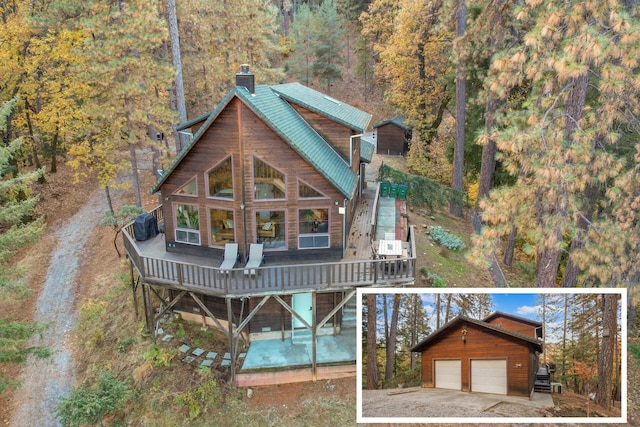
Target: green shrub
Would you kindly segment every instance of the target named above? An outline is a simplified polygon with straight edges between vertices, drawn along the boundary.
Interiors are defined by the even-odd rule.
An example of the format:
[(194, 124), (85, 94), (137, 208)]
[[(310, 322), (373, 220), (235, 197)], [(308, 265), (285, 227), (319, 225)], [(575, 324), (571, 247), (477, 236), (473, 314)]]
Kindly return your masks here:
[(148, 362), (155, 367), (165, 367), (169, 366), (173, 358), (179, 353), (179, 349), (169, 349), (169, 350), (158, 347), (156, 344), (151, 344), (148, 349), (143, 355), (144, 360)]
[(127, 401), (131, 393), (129, 387), (126, 382), (118, 380), (111, 371), (103, 371), (98, 375), (96, 384), (90, 387), (85, 383), (78, 388), (72, 391), (68, 397), (61, 400), (56, 409), (56, 414), (58, 418), (63, 426), (79, 426), (87, 424), (92, 425), (102, 425), (102, 420), (106, 415), (124, 407), (125, 402)]
[(443, 288), (447, 287), (447, 285), (445, 279), (437, 274), (433, 273), (428, 273), (426, 278), (432, 282), (432, 287), (439, 288)]
[(430, 237), (438, 243), (443, 246), (450, 250), (454, 251), (463, 250), (466, 246), (461, 238), (445, 230), (440, 226), (429, 226), (428, 229)]
[(212, 376), (211, 372), (209, 370), (207, 374), (203, 373), (203, 382), (197, 386), (184, 393), (179, 394), (175, 399), (176, 404), (187, 408), (189, 413), (189, 419), (192, 420), (196, 418), (205, 411), (209, 404), (216, 404), (220, 399), (220, 390), (216, 381)]

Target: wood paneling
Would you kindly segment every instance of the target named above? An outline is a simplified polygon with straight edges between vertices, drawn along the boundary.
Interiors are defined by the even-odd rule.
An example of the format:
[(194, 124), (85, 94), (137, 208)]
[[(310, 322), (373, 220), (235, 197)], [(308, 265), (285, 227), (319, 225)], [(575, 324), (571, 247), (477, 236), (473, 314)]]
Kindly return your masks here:
[[(350, 144), (351, 146), (350, 136), (354, 134), (352, 130), (346, 126), (339, 124), (332, 120), (298, 105), (292, 104), (293, 108), (326, 140), (330, 143), (335, 150), (348, 162), (350, 158)], [(352, 159), (352, 169), (357, 175), (360, 155), (360, 147), (358, 138), (353, 139), (354, 146), (352, 147), (354, 151)]]
[[(211, 248), (208, 214), (208, 209), (213, 207), (232, 210), (235, 218), (235, 237), (241, 254), (247, 254), (249, 244), (257, 241), (255, 215), (256, 210), (285, 210), (287, 249), (277, 251), (290, 258), (313, 258), (314, 250), (297, 251), (298, 243), (298, 208), (323, 208), (329, 211), (330, 248), (318, 250), (324, 257), (342, 253), (342, 218), (333, 200), (343, 201), (344, 196), (335, 189), (329, 181), (320, 174), (285, 142), (268, 126), (236, 97), (225, 108), (162, 185), (163, 205), (167, 251), (184, 251), (200, 254), (207, 251), (216, 256), (220, 253), (220, 249)], [(255, 156), (285, 175), (286, 200), (266, 200), (254, 201), (253, 160)], [(176, 244), (173, 209), (175, 203), (197, 204), (199, 210), (201, 246), (190, 248), (186, 245)], [(234, 201), (207, 198), (207, 172), (230, 155), (232, 159), (234, 186)], [(319, 117), (315, 121), (334, 139), (349, 142), (350, 129)], [(311, 185), (327, 197), (319, 200), (298, 200), (298, 178)], [(197, 180), (198, 196), (194, 197), (172, 194), (195, 176)], [(245, 212), (240, 208), (245, 204)]]
[(535, 330), (535, 326), (517, 320), (502, 316), (496, 315), (496, 317), (491, 319), (488, 323), (501, 327), (508, 330), (520, 333), (527, 336), (535, 338), (536, 337)]
[[(434, 387), (433, 377), (434, 359), (462, 359), (461, 387), (463, 391), (470, 391), (470, 359), (507, 358), (507, 375), (508, 395), (523, 396), (528, 396), (533, 385), (529, 380), (531, 359), (529, 346), (527, 342), (510, 337), (474, 324), (466, 324), (455, 328), (448, 332), (443, 332), (442, 336), (432, 341), (422, 353), (422, 387)], [(462, 329), (465, 325), (467, 329), (466, 342), (462, 342)]]
[(378, 127), (376, 132), (377, 154), (390, 155), (405, 155), (408, 149), (408, 145), (405, 139), (405, 133), (403, 129), (393, 124), (385, 124), (385, 125)]

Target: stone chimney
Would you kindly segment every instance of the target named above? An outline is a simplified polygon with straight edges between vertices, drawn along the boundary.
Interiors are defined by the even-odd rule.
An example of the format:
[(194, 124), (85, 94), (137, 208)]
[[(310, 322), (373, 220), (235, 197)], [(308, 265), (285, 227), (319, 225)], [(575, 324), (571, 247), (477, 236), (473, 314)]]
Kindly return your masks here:
[(248, 64), (241, 64), (241, 73), (236, 73), (236, 86), (241, 86), (247, 88), (251, 94), (255, 94), (255, 81), (254, 74), (250, 73)]

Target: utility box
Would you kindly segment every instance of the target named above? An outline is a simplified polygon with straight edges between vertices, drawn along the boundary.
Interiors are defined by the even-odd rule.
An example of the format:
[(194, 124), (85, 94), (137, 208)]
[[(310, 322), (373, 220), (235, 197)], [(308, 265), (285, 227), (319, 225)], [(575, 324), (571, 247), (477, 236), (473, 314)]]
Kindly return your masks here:
[(553, 393), (562, 394), (562, 384), (560, 383), (551, 383)]

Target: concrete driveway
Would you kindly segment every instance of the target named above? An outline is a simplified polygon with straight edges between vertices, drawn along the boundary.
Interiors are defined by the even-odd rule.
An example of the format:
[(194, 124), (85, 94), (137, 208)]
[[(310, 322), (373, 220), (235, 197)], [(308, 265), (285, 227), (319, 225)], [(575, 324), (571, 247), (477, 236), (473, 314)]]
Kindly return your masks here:
[(473, 393), (442, 389), (414, 387), (405, 389), (387, 390), (362, 390), (362, 417), (436, 418), (494, 417), (541, 417), (543, 408), (555, 406), (550, 394), (534, 393), (532, 401), (525, 398), (483, 393)]

